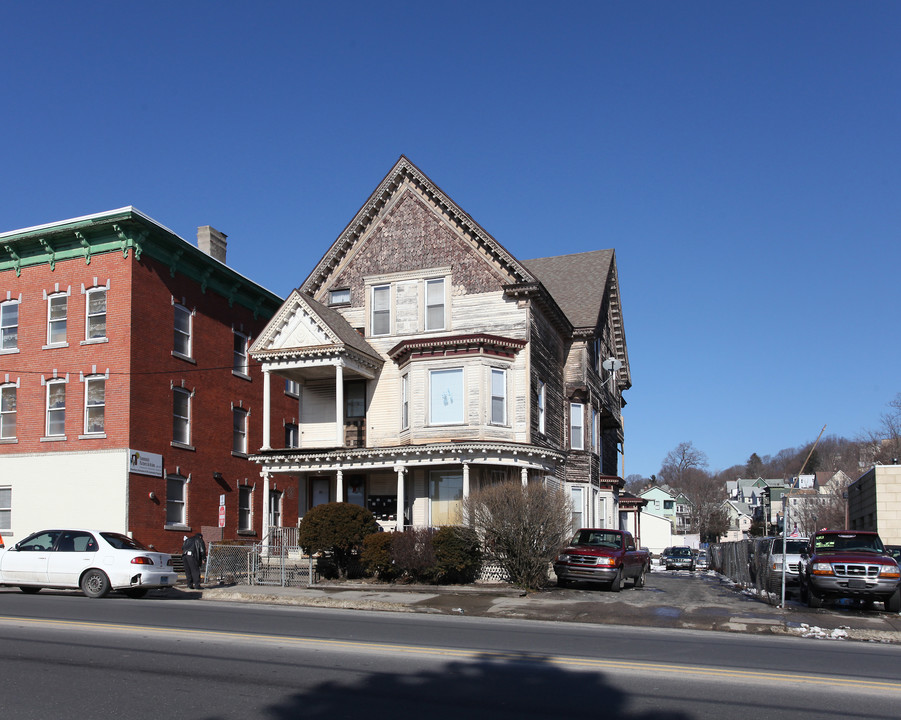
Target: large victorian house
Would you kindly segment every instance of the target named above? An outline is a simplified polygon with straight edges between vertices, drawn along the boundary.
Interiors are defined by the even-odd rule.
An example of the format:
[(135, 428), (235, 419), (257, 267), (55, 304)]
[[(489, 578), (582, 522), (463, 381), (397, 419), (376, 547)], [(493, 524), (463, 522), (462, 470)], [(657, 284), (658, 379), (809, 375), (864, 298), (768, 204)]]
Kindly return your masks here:
[[(622, 392), (631, 385), (614, 250), (604, 250), (525, 261), (516, 259), (407, 159), (402, 156), (297, 290), (292, 293), (252, 345), (250, 354), (262, 363), (264, 383), (263, 448), (252, 458), (261, 464), (264, 492), (297, 492), (299, 517), (321, 502), (344, 501), (368, 507), (387, 530), (459, 523), (461, 499), (482, 486), (499, 482), (544, 483), (566, 488), (574, 507), (573, 525), (620, 525), (618, 457), (623, 445)], [(269, 406), (284, 392), (296, 398), (296, 416), (283, 433), (269, 426)]]

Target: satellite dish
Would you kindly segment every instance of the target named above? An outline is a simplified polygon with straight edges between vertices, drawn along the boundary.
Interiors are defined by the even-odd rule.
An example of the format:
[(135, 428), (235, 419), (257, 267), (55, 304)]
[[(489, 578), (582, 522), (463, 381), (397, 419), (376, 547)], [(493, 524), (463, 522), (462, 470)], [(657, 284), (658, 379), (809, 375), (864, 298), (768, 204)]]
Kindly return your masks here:
[(611, 357), (603, 361), (602, 366), (605, 370), (615, 372), (619, 370), (622, 366), (622, 361), (616, 358)]

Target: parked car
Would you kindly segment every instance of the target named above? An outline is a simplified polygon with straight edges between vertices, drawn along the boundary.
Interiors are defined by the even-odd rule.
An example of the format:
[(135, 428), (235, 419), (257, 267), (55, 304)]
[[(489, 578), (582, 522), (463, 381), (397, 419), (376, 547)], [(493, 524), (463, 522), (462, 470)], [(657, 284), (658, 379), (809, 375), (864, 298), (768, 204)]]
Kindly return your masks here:
[(112, 590), (119, 590), (134, 598), (144, 597), (150, 589), (171, 587), (175, 584), (176, 576), (171, 555), (153, 551), (137, 541), (121, 533), (76, 529), (53, 529), (35, 532), (13, 546), (0, 550), (0, 585), (18, 586), (25, 593), (37, 593), (43, 588), (80, 589), (87, 597), (96, 598), (105, 596)]
[(696, 561), (696, 568), (699, 570), (705, 570), (709, 569), (709, 564), (708, 555), (706, 551), (700, 551), (697, 556)]
[(901, 566), (901, 546), (891, 545), (886, 545), (885, 548), (889, 555)]
[(669, 553), (664, 555), (664, 563), (667, 570), (676, 569), (686, 569), (692, 572), (695, 568), (695, 560), (692, 548), (685, 546), (675, 546), (671, 548)]
[(785, 560), (784, 574), (786, 586), (797, 586), (799, 582), (799, 566), (801, 555), (807, 548), (809, 544), (809, 537), (787, 538), (784, 549), (782, 537), (775, 537), (769, 544), (767, 555), (767, 586), (770, 592), (781, 593), (783, 574), (783, 556)]
[(604, 583), (614, 592), (619, 592), (625, 579), (633, 579), (633, 587), (643, 587), (645, 577), (650, 565), (649, 552), (637, 549), (632, 534), (620, 530), (596, 528), (584, 528), (577, 531), (568, 546), (561, 551), (554, 564), (558, 587), (564, 587), (571, 581), (582, 581)]
[(847, 598), (863, 600), (867, 602), (882, 601), (887, 611), (896, 613), (901, 611), (901, 571), (896, 561), (888, 555), (877, 532), (842, 530), (838, 531), (818, 531), (811, 539), (805, 552), (802, 556), (799, 570), (801, 599), (812, 608), (820, 608), (825, 600)]

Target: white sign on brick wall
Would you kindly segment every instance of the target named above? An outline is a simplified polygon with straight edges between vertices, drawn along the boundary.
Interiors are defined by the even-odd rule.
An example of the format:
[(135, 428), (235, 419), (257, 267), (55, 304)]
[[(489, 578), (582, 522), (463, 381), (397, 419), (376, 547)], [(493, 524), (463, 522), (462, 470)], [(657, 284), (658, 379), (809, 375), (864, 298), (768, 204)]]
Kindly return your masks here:
[(157, 477), (162, 477), (163, 473), (163, 460), (162, 455), (129, 449), (129, 472), (147, 475)]

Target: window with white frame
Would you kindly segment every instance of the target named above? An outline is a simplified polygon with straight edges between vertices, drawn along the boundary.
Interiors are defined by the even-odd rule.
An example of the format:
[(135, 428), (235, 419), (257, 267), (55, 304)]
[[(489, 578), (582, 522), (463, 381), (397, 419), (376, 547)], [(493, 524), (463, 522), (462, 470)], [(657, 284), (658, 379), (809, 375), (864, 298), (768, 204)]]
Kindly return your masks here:
[(233, 347), (234, 345), (233, 356), (233, 372), (244, 377), (249, 376), (248, 352), (249, 342), (248, 336), (234, 330)]
[(191, 394), (187, 389), (177, 387), (173, 389), (173, 432), (172, 441), (184, 445), (190, 445), (191, 433), (191, 422), (190, 418), (191, 404)]
[(299, 439), (299, 427), (297, 423), (288, 423), (286, 422), (284, 426), (285, 430), (285, 448), (297, 448), (300, 446)]
[(405, 429), (409, 428), (409, 375), (406, 374), (401, 377), (401, 428)]
[(84, 430), (85, 434), (101, 434), (105, 432), (105, 377), (99, 376), (85, 378), (85, 415)]
[(174, 304), (174, 341), (173, 352), (178, 355), (187, 358), (192, 358), (192, 312), (181, 304)]
[(433, 425), (454, 424), (462, 424), (464, 420), (463, 381), (464, 377), (463, 368), (442, 370), (433, 370), (429, 372), (429, 423)]
[(571, 489), (572, 513), (572, 528), (574, 532), (583, 527), (583, 515), (584, 511), (583, 488), (574, 486)]
[(49, 380), (46, 384), (46, 437), (52, 437), (65, 436), (66, 380)]
[(269, 507), (268, 511), (269, 515), (269, 527), (281, 527), (281, 511), (282, 507), (281, 503), (282, 499), (282, 493), (279, 491), (271, 491), (269, 495)]
[(12, 351), (17, 349), (18, 332), (19, 300), (10, 300), (0, 303), (0, 351)]
[(6, 384), (0, 387), (0, 439), (10, 440), (16, 438), (17, 402), (17, 386), (13, 384)]
[(243, 454), (247, 454), (247, 424), (248, 412), (245, 408), (235, 407), (232, 409), (233, 415), (233, 452)]
[(253, 530), (252, 517), (252, 505), (253, 491), (251, 486), (247, 485), (239, 485), (238, 508), (238, 532), (250, 532)]
[(544, 382), (540, 381), (538, 383), (537, 412), (538, 412), (538, 432), (544, 434), (545, 432), (545, 414), (546, 392), (546, 386)]
[(167, 482), (166, 509), (166, 524), (170, 525), (183, 526), (187, 525), (186, 511), (187, 479), (179, 475), (167, 475)]
[(67, 306), (68, 296), (64, 293), (58, 293), (48, 296), (48, 322), (47, 341), (48, 345), (66, 344)]
[(329, 291), (329, 305), (338, 305), (349, 304), (351, 301), (351, 292), (349, 288), (345, 288), (343, 289), (335, 289)]
[(371, 302), (371, 335), (386, 335), (390, 334), (391, 322), (391, 314), (390, 301), (391, 289), (390, 285), (382, 285), (372, 287)]
[(8, 533), (11, 531), (12, 497), (12, 487), (0, 487), (0, 531)]
[(507, 375), (506, 370), (493, 368), (491, 370), (491, 401), (490, 422), (493, 424), (506, 425), (506, 415)]
[(428, 331), (445, 329), (445, 279), (426, 280), (425, 329)]
[(104, 287), (90, 288), (86, 293), (86, 326), (85, 339), (88, 341), (105, 339), (107, 330), (107, 289)]
[(286, 379), (285, 382), (285, 394), (286, 394), (292, 397), (299, 397), (300, 393), (300, 383), (294, 380)]
[(580, 450), (584, 449), (584, 432), (583, 428), (584, 408), (582, 403), (570, 403), (570, 448)]

